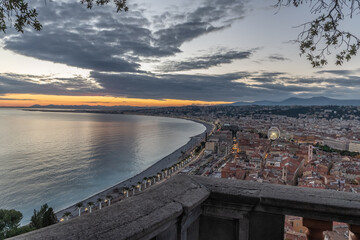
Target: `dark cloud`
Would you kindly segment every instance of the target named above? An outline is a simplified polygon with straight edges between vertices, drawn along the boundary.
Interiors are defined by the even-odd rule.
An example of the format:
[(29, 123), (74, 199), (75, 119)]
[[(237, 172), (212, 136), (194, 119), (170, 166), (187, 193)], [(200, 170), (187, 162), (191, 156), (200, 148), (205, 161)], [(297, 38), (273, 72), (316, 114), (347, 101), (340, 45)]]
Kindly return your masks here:
[(110, 14), (105, 8), (98, 8), (90, 11), (85, 9), (80, 3), (72, 3), (64, 4), (53, 2), (50, 5), (39, 7), (40, 20), (44, 26), (43, 30), (37, 33), (29, 32), (23, 35), (14, 35), (5, 39), (4, 48), (8, 49), (20, 54), (54, 62), (61, 63), (82, 68), (86, 68), (101, 71), (133, 72), (138, 70), (139, 64), (129, 59), (128, 52), (144, 51), (143, 52), (151, 51), (150, 47), (151, 35), (150, 31), (146, 28), (147, 20), (139, 13), (135, 11), (131, 16), (123, 14), (121, 15)]
[(353, 70), (320, 70), (322, 71), (318, 71), (315, 73), (321, 74), (328, 73), (336, 75), (345, 76), (351, 75), (356, 73), (359, 71)]
[[(296, 94), (299, 96), (310, 94), (319, 94), (328, 95), (334, 97), (339, 97), (346, 92), (357, 96), (360, 86), (360, 78), (348, 79), (314, 79), (286, 77), (284, 73), (254, 72), (240, 72), (228, 74), (212, 75), (159, 74), (159, 75), (144, 73), (122, 73), (114, 74), (95, 72), (91, 72), (91, 80), (80, 78), (57, 78), (41, 77), (35, 80), (36, 76), (4, 74), (0, 75), (0, 94), (13, 93), (51, 94), (60, 95), (92, 95), (137, 98), (160, 99), (178, 99), (212, 101), (230, 101), (268, 99), (279, 100), (292, 96)], [(318, 84), (314, 85), (315, 82), (327, 84)], [(347, 80), (349, 84), (344, 84)]]
[(205, 34), (223, 29), (229, 25), (219, 27), (215, 27), (205, 22), (185, 22), (187, 23), (178, 24), (165, 29), (162, 29), (154, 33), (156, 40), (156, 44), (159, 46), (163, 46), (166, 52), (173, 54), (180, 52), (179, 48), (184, 42), (189, 41), (198, 37)]
[(262, 78), (273, 79), (276, 77), (278, 77), (287, 73), (282, 72), (260, 72), (259, 74)]
[(350, 76), (350, 77), (330, 78), (306, 78), (288, 79), (287, 81), (288, 83), (297, 84), (326, 84), (327, 87), (336, 87), (334, 86), (343, 87), (360, 87), (360, 77), (356, 76)]
[(154, 16), (153, 18), (157, 26), (167, 26), (168, 21), (173, 21), (174, 23), (169, 25), (168, 27), (162, 28), (155, 32), (154, 33), (157, 45), (162, 47), (170, 52), (176, 53), (180, 51), (179, 47), (185, 42), (196, 38), (202, 35), (221, 30), (230, 26), (235, 21), (244, 18), (246, 10), (245, 5), (245, 1), (223, 0), (224, 1), (214, 0), (205, 0), (201, 6), (190, 12), (166, 12), (158, 16)]
[(275, 54), (270, 56), (267, 58), (271, 61), (290, 61), (290, 59), (278, 54)]
[(198, 57), (187, 59), (184, 61), (172, 61), (168, 62), (159, 68), (160, 71), (167, 72), (182, 71), (196, 69), (207, 69), (211, 67), (226, 63), (230, 63), (235, 60), (246, 59), (250, 58), (250, 57), (255, 50), (244, 51), (233, 50), (229, 51), (223, 51)]
[(83, 77), (65, 78), (53, 78), (45, 76), (24, 75), (14, 74), (0, 74), (0, 94), (15, 93), (45, 94), (66, 95), (74, 95), (86, 93), (87, 95), (96, 92), (99, 88), (92, 80), (81, 78)]
[[(111, 5), (88, 10), (82, 5), (76, 2), (64, 3), (54, 1), (45, 6), (41, 4), (38, 9), (44, 28), (41, 32), (28, 32), (23, 35), (11, 33), (2, 39), (5, 48), (23, 55), (92, 70), (90, 78), (79, 77), (67, 78), (55, 78), (48, 76), (40, 76), (5, 74), (0, 74), (0, 94), (11, 93), (27, 93), (69, 95), (106, 95), (135, 98), (169, 99), (182, 99), (212, 101), (229, 101), (267, 99), (283, 99), (295, 94), (325, 93), (334, 96), (337, 92), (356, 92), (360, 86), (360, 80), (355, 71), (341, 70), (324, 70), (317, 73), (330, 73), (340, 76), (339, 78), (296, 78), (281, 72), (242, 72), (218, 75), (202, 75), (164, 74), (164, 72), (182, 71), (196, 69), (205, 69), (222, 64), (230, 63), (236, 60), (250, 58), (255, 49), (246, 51), (232, 50), (217, 51), (182, 61), (169, 62), (160, 68), (163, 74), (153, 74), (140, 71), (140, 64), (145, 61), (158, 61), (161, 57), (172, 56), (180, 52), (181, 45), (200, 36), (222, 30), (228, 27), (235, 21), (243, 18), (246, 14), (245, 1), (225, 0), (204, 0), (201, 5), (192, 9), (173, 9), (151, 18), (147, 18), (139, 6), (133, 5), (128, 13), (115, 13)], [(287, 61), (286, 57), (274, 53), (264, 61)]]
[[(92, 77), (98, 81), (103, 88), (103, 94), (140, 98), (163, 99), (169, 98), (172, 99), (183, 99), (213, 101), (236, 101), (243, 98), (248, 99), (255, 99), (267, 97), (270, 98), (277, 98), (280, 96), (289, 96), (295, 92), (311, 92), (315, 90), (325, 90), (321, 87), (303, 86), (291, 84), (278, 83), (273, 80), (269, 80), (265, 83), (248, 83), (246, 79), (252, 79), (253, 76), (260, 77), (264, 77), (257, 73), (243, 72), (219, 75), (190, 75), (170, 74), (156, 75), (134, 74), (108, 74), (93, 72)], [(271, 73), (264, 73), (264, 75), (271, 75)]]
[[(44, 26), (43, 30), (39, 32), (29, 31), (22, 35), (11, 34), (4, 38), (4, 48), (23, 55), (40, 59), (103, 72), (139, 72), (141, 57), (151, 57), (155, 58), (174, 55), (180, 51), (179, 47), (185, 42), (206, 34), (223, 29), (230, 25), (229, 16), (243, 16), (245, 11), (243, 2), (233, 1), (225, 3), (212, 0), (205, 3), (191, 12), (166, 12), (161, 16), (152, 17), (156, 26), (162, 26), (162, 28), (151, 31), (152, 22), (144, 16), (143, 11), (136, 5), (131, 5), (131, 10), (126, 13), (116, 13), (112, 6), (105, 6), (88, 10), (82, 5), (77, 2), (67, 3), (53, 1), (46, 5), (42, 4), (38, 6), (39, 17)], [(163, 18), (168, 22), (162, 25)], [(234, 9), (239, 9), (235, 14)]]

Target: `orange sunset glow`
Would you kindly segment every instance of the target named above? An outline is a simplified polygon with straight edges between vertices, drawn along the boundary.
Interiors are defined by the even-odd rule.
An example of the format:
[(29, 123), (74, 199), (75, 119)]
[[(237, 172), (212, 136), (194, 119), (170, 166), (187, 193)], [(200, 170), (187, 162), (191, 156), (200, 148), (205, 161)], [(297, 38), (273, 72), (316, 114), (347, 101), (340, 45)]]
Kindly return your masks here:
[(41, 105), (48, 105), (52, 104), (57, 105), (85, 105), (94, 106), (98, 105), (107, 106), (132, 106), (145, 107), (149, 106), (153, 107), (174, 106), (199, 105), (205, 105), (228, 104), (232, 102), (212, 101), (181, 100), (175, 99), (164, 99), (160, 100), (156, 99), (151, 99), (129, 98), (123, 97), (101, 96), (75, 96), (53, 95), (25, 94), (5, 94), (0, 97), (0, 107), (28, 107), (36, 104)]

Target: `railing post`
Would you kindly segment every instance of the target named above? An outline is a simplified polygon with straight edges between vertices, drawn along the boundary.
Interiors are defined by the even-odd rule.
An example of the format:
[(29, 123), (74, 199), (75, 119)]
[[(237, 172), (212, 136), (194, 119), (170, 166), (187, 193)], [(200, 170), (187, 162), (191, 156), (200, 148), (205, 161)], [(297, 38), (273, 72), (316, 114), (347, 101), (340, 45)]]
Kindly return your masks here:
[(316, 219), (303, 218), (303, 225), (308, 228), (307, 234), (308, 240), (323, 240), (324, 238), (323, 232), (326, 231), (332, 231), (332, 222), (330, 221), (314, 220)]
[(358, 225), (348, 224), (349, 228), (349, 239), (352, 240), (360, 240), (360, 225)]

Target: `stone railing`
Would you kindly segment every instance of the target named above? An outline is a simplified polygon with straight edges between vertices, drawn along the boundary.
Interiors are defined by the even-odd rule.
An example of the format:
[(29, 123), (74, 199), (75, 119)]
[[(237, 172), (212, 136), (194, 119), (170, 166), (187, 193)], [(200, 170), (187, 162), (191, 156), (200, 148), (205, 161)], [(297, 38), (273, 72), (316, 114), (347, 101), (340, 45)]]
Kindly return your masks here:
[(309, 230), (308, 235), (309, 239), (322, 239), (322, 231), (332, 229), (332, 221), (347, 222), (353, 232), (352, 239), (359, 239), (360, 211), (360, 194), (277, 185), (236, 180), (218, 179), (195, 176), (174, 176), (170, 180), (141, 192), (133, 197), (128, 198), (105, 209), (39, 230), (19, 236), (15, 239), (129, 239), (138, 240), (142, 239), (159, 240), (210, 240), (215, 239), (234, 240), (242, 239), (279, 240), (284, 238), (284, 215), (304, 216), (304, 224)]

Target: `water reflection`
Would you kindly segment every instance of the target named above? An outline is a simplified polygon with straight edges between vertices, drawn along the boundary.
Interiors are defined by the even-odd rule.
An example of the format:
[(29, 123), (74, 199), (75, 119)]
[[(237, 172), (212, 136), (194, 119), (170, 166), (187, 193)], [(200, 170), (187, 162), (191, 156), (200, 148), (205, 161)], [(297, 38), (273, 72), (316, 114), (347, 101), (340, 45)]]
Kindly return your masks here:
[(158, 117), (118, 115), (32, 112), (0, 109), (0, 208), (14, 208), (23, 212), (25, 221), (29, 219), (34, 208), (39, 208), (41, 204), (46, 203), (58, 210), (87, 197), (92, 194), (126, 179), (145, 169), (154, 163), (186, 143), (189, 137), (203, 132), (205, 128), (201, 125), (193, 122), (183, 120)]

